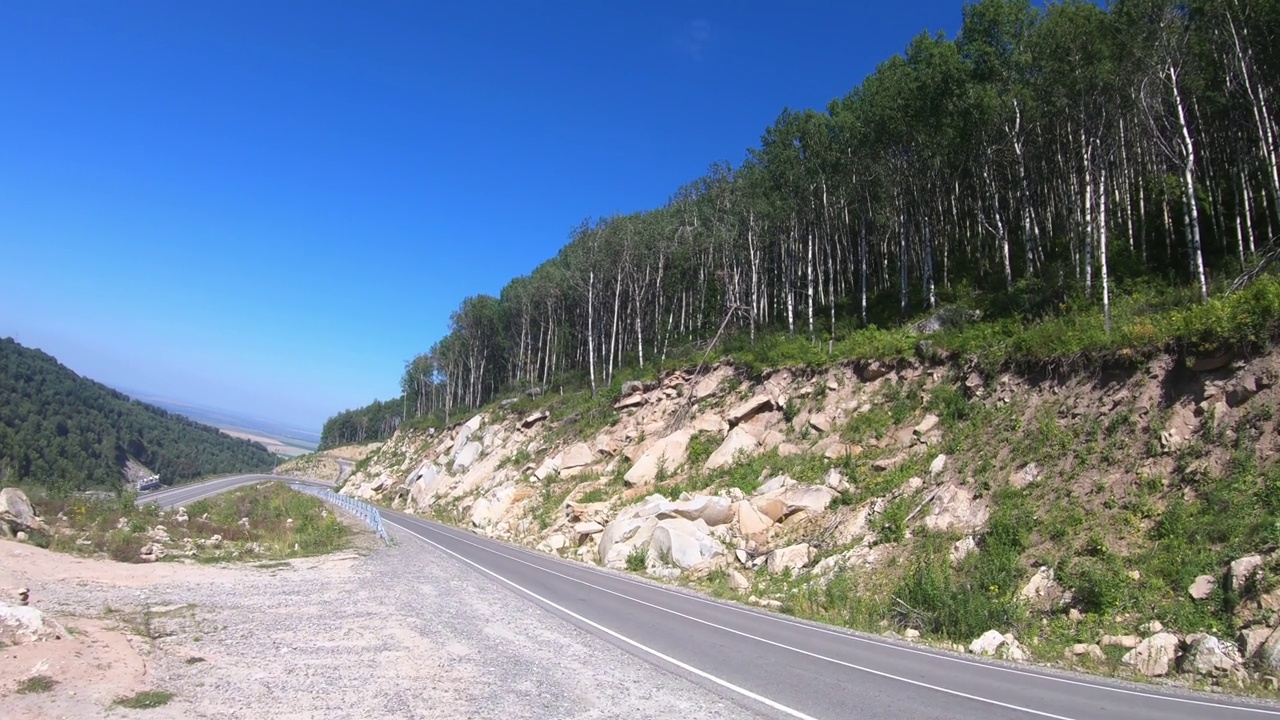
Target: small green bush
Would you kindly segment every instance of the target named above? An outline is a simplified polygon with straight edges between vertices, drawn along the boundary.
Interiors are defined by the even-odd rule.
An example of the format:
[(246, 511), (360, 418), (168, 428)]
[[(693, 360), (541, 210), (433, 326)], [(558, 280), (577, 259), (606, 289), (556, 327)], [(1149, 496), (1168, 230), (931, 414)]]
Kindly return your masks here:
[(636, 546), (628, 554), (626, 558), (625, 565), (626, 569), (632, 572), (640, 572), (645, 570), (647, 566), (648, 552), (647, 546)]

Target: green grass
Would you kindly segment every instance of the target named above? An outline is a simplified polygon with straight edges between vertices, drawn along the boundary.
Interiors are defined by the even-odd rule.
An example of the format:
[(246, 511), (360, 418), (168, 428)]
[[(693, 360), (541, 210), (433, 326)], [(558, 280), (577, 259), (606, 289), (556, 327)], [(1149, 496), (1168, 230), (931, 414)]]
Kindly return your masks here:
[(598, 487), (589, 490), (580, 497), (578, 502), (586, 504), (602, 502), (609, 499), (605, 488)]
[(40, 694), (52, 691), (55, 686), (59, 684), (57, 680), (45, 675), (36, 675), (27, 678), (19, 682), (15, 692), (19, 694)]
[[(935, 354), (971, 359), (989, 373), (1006, 368), (1036, 369), (1047, 365), (1080, 366), (1114, 361), (1137, 362), (1163, 351), (1185, 352), (1191, 355), (1215, 355), (1225, 350), (1251, 351), (1264, 347), (1280, 329), (1280, 277), (1265, 273), (1244, 290), (1228, 296), (1219, 291), (1207, 302), (1199, 303), (1192, 288), (1160, 284), (1146, 278), (1118, 281), (1112, 294), (1112, 330), (1107, 332), (1099, 303), (1085, 299), (1078, 289), (1039, 287), (1034, 280), (1021, 282), (1012, 292), (975, 295), (955, 290), (943, 301), (982, 310), (984, 320), (932, 333), (928, 340)], [(840, 361), (901, 360), (915, 357), (920, 337), (904, 327), (858, 327), (846, 323), (838, 327), (833, 339), (825, 332), (814, 342), (799, 334), (791, 336), (779, 331), (760, 331), (753, 346), (744, 333), (724, 341), (721, 351), (753, 375), (778, 367), (821, 368)], [(677, 356), (667, 362), (674, 368), (695, 363), (698, 358)]]
[(158, 691), (148, 691), (140, 692), (132, 696), (116, 699), (113, 704), (121, 707), (131, 709), (151, 709), (163, 706), (170, 702), (174, 696), (172, 692), (160, 690)]
[(994, 509), (979, 552), (969, 554), (958, 566), (953, 566), (948, 555), (950, 537), (924, 535), (917, 544), (915, 559), (893, 596), (901, 602), (895, 609), (900, 624), (959, 642), (966, 642), (990, 629), (1018, 630), (1025, 619), (1025, 609), (1018, 600), (1018, 586), (1023, 574), (1020, 557), (1028, 549), (1034, 517), (1029, 500), (1023, 493), (1012, 488), (1004, 488), (993, 499)]

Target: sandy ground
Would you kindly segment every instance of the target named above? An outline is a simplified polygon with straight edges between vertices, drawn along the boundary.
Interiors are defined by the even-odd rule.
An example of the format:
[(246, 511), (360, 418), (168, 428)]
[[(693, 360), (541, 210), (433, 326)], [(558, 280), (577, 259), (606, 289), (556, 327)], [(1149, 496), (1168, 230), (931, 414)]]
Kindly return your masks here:
[[(0, 542), (0, 593), (23, 585), (31, 588), (31, 602), (69, 629), (64, 639), (0, 649), (0, 718), (469, 718), (603, 720), (607, 718), (749, 718), (748, 711), (577, 629), (412, 538), (387, 548), (363, 534), (355, 551), (282, 564), (206, 566), (168, 562), (141, 566), (82, 559), (11, 542)], [(128, 710), (112, 705), (114, 699), (148, 689), (173, 691), (175, 698), (160, 709)], [(20, 680), (32, 674), (46, 674), (59, 682), (49, 693), (18, 695), (13, 691)]]

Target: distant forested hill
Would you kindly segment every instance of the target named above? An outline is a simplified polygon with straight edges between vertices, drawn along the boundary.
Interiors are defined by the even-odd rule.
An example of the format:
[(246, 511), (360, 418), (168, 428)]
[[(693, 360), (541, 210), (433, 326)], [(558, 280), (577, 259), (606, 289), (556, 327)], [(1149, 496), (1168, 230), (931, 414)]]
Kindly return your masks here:
[(99, 383), (77, 375), (48, 354), (23, 347), (12, 339), (0, 339), (0, 483), (28, 482), (66, 490), (120, 486), (124, 463), (130, 456), (154, 470), (167, 483), (208, 474), (270, 469), (277, 460), (260, 444), (232, 438), (211, 427), (132, 399)]

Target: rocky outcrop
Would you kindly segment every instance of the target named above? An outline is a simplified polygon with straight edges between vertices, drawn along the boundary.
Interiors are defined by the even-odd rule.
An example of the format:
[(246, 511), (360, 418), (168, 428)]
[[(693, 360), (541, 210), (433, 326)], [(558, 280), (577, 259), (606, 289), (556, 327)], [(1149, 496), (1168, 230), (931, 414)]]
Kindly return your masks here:
[[(990, 548), (986, 527), (1011, 490), (1023, 489), (1039, 520), (1050, 517), (1049, 500), (1100, 515), (1099, 532), (1130, 500), (1137, 474), (1152, 480), (1177, 476), (1182, 460), (1160, 452), (1161, 433), (1169, 450), (1195, 439), (1206, 446), (1205, 427), (1231, 438), (1250, 420), (1260, 462), (1280, 457), (1273, 421), (1250, 418), (1248, 409), (1280, 398), (1269, 386), (1280, 360), (1276, 352), (1271, 365), (1237, 359), (1197, 380), (1172, 358), (1162, 358), (1120, 380), (1071, 378), (1069, 372), (1043, 380), (905, 360), (839, 364), (819, 370), (783, 370), (752, 377), (727, 362), (625, 385), (608, 412), (609, 425), (594, 424), (601, 415), (560, 413), (561, 402), (533, 412), (502, 405), (439, 431), (402, 430), (363, 463), (342, 492), (390, 503), (398, 510), (439, 513), (484, 534), (615, 568), (636, 567), (639, 557), (654, 578), (715, 578), (736, 591), (758, 586), (757, 577), (771, 572), (801, 575), (806, 589), (839, 579), (874, 593), (914, 560), (924, 538), (963, 574)], [(1236, 678), (1230, 641), (1181, 636), (1195, 627), (1161, 628), (1124, 615), (1100, 616), (1072, 603), (1068, 574), (1037, 565), (1058, 556), (1066, 544), (1033, 527), (1034, 550), (1023, 554), (1019, 584), (1007, 589), (1036, 620), (1065, 621), (1077, 634), (1062, 656), (1071, 662), (1097, 663), (1120, 647), (1136, 673), (1156, 675), (1184, 671), (1218, 682)], [(1018, 457), (1019, 444), (983, 434), (943, 445), (951, 433), (972, 427), (936, 409), (935, 392), (946, 383), (976, 406), (1008, 413), (1012, 424), (1051, 423), (1076, 437), (1085, 423), (1108, 422), (1107, 412), (1127, 412), (1120, 452), (1143, 454), (1105, 468), (1094, 458)], [(1271, 555), (1251, 555), (1219, 568), (1195, 568), (1205, 574), (1178, 591), (1216, 614), (1219, 595), (1240, 599), (1233, 620), (1241, 628), (1240, 662), (1280, 670), (1280, 644), (1269, 625), (1280, 612), (1280, 590), (1273, 591)], [(1018, 659), (1027, 653), (1015, 638), (994, 631), (986, 635), (991, 656)], [(883, 426), (885, 401), (894, 397), (910, 402), (909, 413), (893, 412), (893, 426)], [(1186, 471), (1222, 473), (1222, 458), (1206, 457)], [(1152, 506), (1157, 512), (1183, 488), (1167, 481)], [(1124, 554), (1141, 550), (1146, 533), (1128, 539)], [(756, 599), (770, 608), (787, 599), (781, 592)], [(1097, 628), (1122, 633), (1141, 626), (1140, 634), (1096, 637)], [(883, 537), (892, 507), (897, 533)], [(1178, 614), (1151, 608), (1166, 621)], [(1149, 584), (1132, 573), (1128, 582)]]
[(25, 493), (18, 488), (8, 487), (0, 490), (0, 532), (9, 537), (15, 536), (19, 532), (30, 533), (34, 532), (47, 533), (49, 528), (45, 521), (38, 517)]

